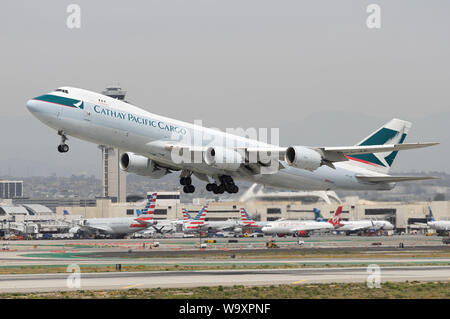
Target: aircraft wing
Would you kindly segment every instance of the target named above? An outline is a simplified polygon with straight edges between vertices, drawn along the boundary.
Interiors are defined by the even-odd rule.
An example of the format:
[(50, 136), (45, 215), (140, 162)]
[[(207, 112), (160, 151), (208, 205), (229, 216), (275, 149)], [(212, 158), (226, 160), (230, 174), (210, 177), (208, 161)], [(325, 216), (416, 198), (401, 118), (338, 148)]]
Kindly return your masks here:
[(87, 228), (92, 230), (96, 230), (106, 233), (112, 233), (113, 231), (111, 227), (105, 226), (94, 226), (88, 225), (90, 226), (83, 226), (83, 228)]
[(402, 144), (395, 144), (373, 145), (361, 146), (339, 147), (317, 147), (325, 152), (330, 152), (341, 153), (345, 155), (353, 155), (371, 153), (389, 152), (421, 148), (428, 147), (439, 144), (440, 143), (406, 143)]
[(144, 217), (139, 217), (134, 220), (143, 225), (150, 225), (148, 226), (153, 225), (157, 223), (153, 220), (155, 219), (147, 219)]
[[(329, 147), (307, 147), (319, 151), (325, 158), (331, 161), (339, 161), (338, 158), (343, 158), (340, 160), (347, 160), (342, 157), (360, 154), (375, 153), (398, 151), (428, 147), (440, 144), (435, 142), (430, 143), (414, 143), (392, 144), (377, 145), (357, 146)], [(245, 151), (248, 156), (254, 153), (277, 153), (279, 159), (284, 160), (287, 147), (273, 146), (269, 146), (265, 147), (237, 147), (232, 149)], [(205, 152), (208, 147), (183, 145), (170, 143), (164, 145), (165, 150), (171, 150), (174, 148), (185, 149), (191, 152)]]
[[(358, 226), (354, 226), (346, 230), (349, 231), (357, 231), (372, 228), (370, 227), (374, 227), (371, 225), (356, 225)], [(339, 230), (339, 228), (336, 229)]]
[(417, 222), (413, 224), (416, 225), (424, 227), (429, 227), (428, 224), (424, 223), (420, 223)]
[[(379, 145), (331, 147), (306, 147), (319, 153), (322, 158), (323, 165), (327, 165), (333, 168), (333, 162), (349, 161), (348, 156), (363, 154), (389, 152), (406, 150), (429, 147), (440, 143), (405, 143), (403, 144), (389, 144)], [(284, 147), (267, 145), (268, 146), (233, 147), (227, 148), (240, 153), (243, 157), (250, 174), (258, 174), (261, 167), (269, 165), (273, 160), (284, 161), (288, 147)], [(160, 141), (152, 142), (147, 145), (155, 150), (173, 151), (174, 150), (183, 154), (186, 152), (190, 155), (190, 158), (202, 158), (203, 154), (207, 151), (209, 147), (203, 146), (187, 145), (174, 142), (167, 143)], [(280, 161), (277, 169), (282, 169), (285, 167)]]
[(376, 183), (382, 183), (399, 182), (412, 181), (423, 180), (438, 179), (437, 177), (427, 176), (387, 176), (389, 175), (383, 176), (372, 176), (356, 175), (356, 178), (362, 181), (364, 181)]

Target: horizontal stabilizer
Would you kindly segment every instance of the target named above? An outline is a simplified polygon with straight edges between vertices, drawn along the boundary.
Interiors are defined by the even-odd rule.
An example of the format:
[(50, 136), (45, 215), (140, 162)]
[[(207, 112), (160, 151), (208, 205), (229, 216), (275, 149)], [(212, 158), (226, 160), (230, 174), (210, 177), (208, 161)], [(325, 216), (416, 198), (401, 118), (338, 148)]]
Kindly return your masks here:
[(326, 152), (339, 152), (345, 155), (362, 154), (384, 152), (388, 152), (405, 150), (421, 148), (433, 146), (440, 143), (431, 143), (412, 143), (387, 145), (375, 145), (361, 146), (339, 147), (321, 147), (321, 149)]
[(360, 180), (369, 182), (380, 183), (402, 182), (407, 181), (427, 180), (434, 179), (438, 179), (437, 177), (427, 176), (372, 176), (356, 175), (356, 177)]

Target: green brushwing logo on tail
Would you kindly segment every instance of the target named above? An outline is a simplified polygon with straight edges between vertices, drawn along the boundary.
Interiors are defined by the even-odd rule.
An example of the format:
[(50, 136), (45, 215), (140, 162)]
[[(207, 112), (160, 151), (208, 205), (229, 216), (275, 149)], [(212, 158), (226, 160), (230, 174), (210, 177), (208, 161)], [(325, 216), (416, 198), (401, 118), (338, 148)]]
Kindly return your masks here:
[[(396, 144), (402, 144), (406, 137), (407, 133), (402, 133), (398, 131), (383, 127), (358, 145), (362, 146), (375, 145), (381, 145), (388, 144), (388, 142), (392, 142)], [(351, 159), (355, 159), (368, 164), (374, 164), (385, 167), (388, 166), (389, 168), (392, 164), (398, 152), (399, 151), (393, 151), (388, 155), (384, 157), (384, 163), (377, 155), (373, 153), (365, 154), (360, 154), (351, 156)], [(401, 137), (398, 136), (401, 134)], [(398, 139), (398, 142), (395, 140)]]

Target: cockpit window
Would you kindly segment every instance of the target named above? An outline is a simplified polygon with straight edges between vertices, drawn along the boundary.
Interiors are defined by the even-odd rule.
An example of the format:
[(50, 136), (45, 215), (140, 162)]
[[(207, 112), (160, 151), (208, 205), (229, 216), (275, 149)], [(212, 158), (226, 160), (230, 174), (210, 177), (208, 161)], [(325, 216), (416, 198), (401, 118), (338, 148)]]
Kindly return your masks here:
[(54, 90), (57, 91), (62, 92), (68, 94), (68, 90), (57, 88), (59, 89)]

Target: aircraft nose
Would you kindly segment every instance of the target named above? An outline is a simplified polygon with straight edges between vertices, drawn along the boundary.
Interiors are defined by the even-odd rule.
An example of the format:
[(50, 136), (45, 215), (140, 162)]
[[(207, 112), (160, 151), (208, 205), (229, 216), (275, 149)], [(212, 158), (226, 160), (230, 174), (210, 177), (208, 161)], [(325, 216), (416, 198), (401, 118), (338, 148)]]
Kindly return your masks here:
[(39, 112), (39, 105), (38, 101), (31, 99), (27, 101), (26, 105), (28, 110), (33, 113)]

